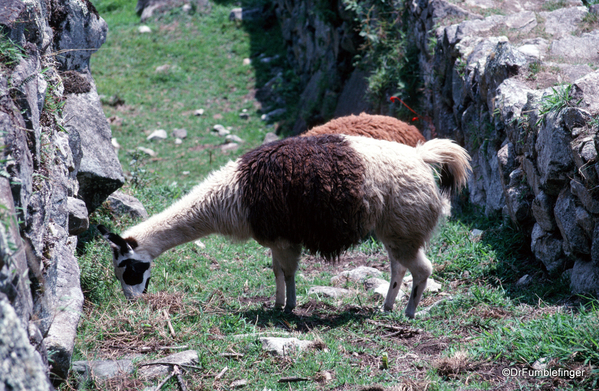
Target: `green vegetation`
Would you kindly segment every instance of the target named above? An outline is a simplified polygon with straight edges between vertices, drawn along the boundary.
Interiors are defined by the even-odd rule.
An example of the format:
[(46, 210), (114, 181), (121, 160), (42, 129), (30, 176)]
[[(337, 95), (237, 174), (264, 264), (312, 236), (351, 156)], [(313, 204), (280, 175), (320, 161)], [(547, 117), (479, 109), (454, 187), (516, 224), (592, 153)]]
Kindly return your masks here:
[[(346, 10), (352, 12), (355, 16), (355, 20), (360, 29), (359, 35), (363, 38), (363, 43), (355, 60), (356, 64), (368, 71), (368, 98), (375, 107), (389, 104), (388, 100), (390, 96), (397, 96), (412, 106), (416, 105), (417, 90), (421, 83), (418, 74), (417, 48), (413, 47), (407, 38), (406, 25), (404, 21), (404, 0), (387, 1), (383, 0), (369, 0), (365, 1), (343, 0)], [(410, 118), (414, 116), (402, 105), (398, 105), (396, 115), (402, 118)], [(435, 44), (432, 39), (431, 45)]]
[[(479, 210), (467, 208), (441, 224), (426, 253), (434, 264), (433, 278), (442, 285), (439, 292), (426, 292), (415, 320), (410, 321), (402, 314), (407, 299), (399, 300), (393, 313), (381, 313), (382, 300), (365, 291), (361, 283), (347, 282), (343, 286), (356, 294), (341, 300), (307, 295), (310, 286), (331, 285), (331, 276), (361, 265), (379, 268), (389, 279), (387, 256), (380, 243), (371, 238), (332, 264), (305, 254), (297, 277), (298, 309), (291, 315), (274, 310), (274, 282), (269, 251), (254, 242), (236, 243), (215, 235), (172, 249), (155, 260), (148, 296), (135, 302), (127, 302), (113, 273), (111, 250), (93, 227), (80, 238), (78, 251), (82, 285), (86, 299), (73, 360), (90, 360), (135, 357), (136, 362), (160, 357), (185, 349), (195, 349), (200, 357), (196, 368), (187, 368), (182, 375), (190, 390), (231, 389), (234, 381), (247, 380), (247, 390), (352, 390), (377, 384), (415, 390), (492, 389), (593, 389), (597, 362), (597, 304), (592, 301), (583, 305), (569, 297), (567, 281), (549, 278), (529, 254), (529, 245), (520, 231), (509, 224), (483, 218)], [(141, 200), (150, 214), (163, 210), (213, 170), (260, 143), (266, 131), (274, 130), (259, 119), (261, 113), (252, 92), (271, 78), (273, 67), (283, 69), (280, 92), (292, 95), (295, 87), (283, 84), (293, 78), (284, 61), (285, 53), (276, 25), (263, 32), (255, 25), (230, 23), (228, 13), (234, 2), (217, 1), (208, 14), (199, 11), (187, 14), (177, 8), (148, 21), (152, 34), (138, 34), (139, 21), (130, 0), (97, 0), (93, 2), (110, 26), (106, 44), (92, 58), (92, 70), (107, 116), (111, 117), (113, 135), (122, 146), (118, 154), (128, 179), (123, 190)], [(292, 336), (315, 342), (311, 350), (279, 358), (263, 351), (259, 336)], [(541, 359), (547, 360), (548, 368), (581, 369), (587, 374), (580, 377), (502, 377), (502, 368), (524, 369)], [(157, 385), (162, 379), (147, 381), (136, 373), (106, 382), (95, 379), (82, 387), (88, 390), (142, 389)], [(120, 233), (135, 222), (131, 217), (115, 217), (107, 204), (91, 215), (92, 225), (103, 224)], [(223, 153), (219, 147), (223, 140), (209, 131), (217, 122), (231, 127), (231, 132), (245, 140), (237, 151)], [(159, 142), (146, 141), (147, 132), (159, 128), (167, 130), (169, 139)], [(186, 128), (189, 136), (178, 145), (169, 134), (173, 128)], [(243, 65), (243, 58), (276, 57), (275, 64), (253, 61), (251, 66)], [(149, 157), (137, 150), (138, 145), (156, 150), (157, 157)], [(515, 284), (526, 273), (533, 279), (528, 285)], [(307, 379), (293, 383), (278, 382), (286, 376)], [(178, 390), (174, 377), (161, 390)], [(74, 389), (76, 380), (71, 378), (62, 390)], [(156, 71), (157, 66), (170, 65), (164, 74)], [(194, 109), (205, 109), (203, 116), (193, 116)], [(250, 119), (238, 117), (246, 108)], [(243, 5), (265, 4), (259, 1)]]
[(541, 123), (545, 123), (547, 114), (552, 113), (557, 115), (565, 108), (569, 106), (576, 106), (579, 102), (572, 105), (571, 96), (572, 85), (570, 84), (564, 86), (552, 87), (553, 93), (542, 97), (540, 104), (538, 118), (536, 124), (538, 127)]

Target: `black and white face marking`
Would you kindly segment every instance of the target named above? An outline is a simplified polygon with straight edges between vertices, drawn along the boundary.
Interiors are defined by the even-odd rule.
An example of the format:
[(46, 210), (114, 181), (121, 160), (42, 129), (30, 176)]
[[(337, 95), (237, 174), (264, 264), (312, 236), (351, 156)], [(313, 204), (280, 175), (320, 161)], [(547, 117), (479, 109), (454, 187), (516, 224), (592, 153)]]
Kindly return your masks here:
[(103, 236), (110, 244), (113, 250), (113, 264), (116, 276), (121, 283), (124, 294), (127, 299), (133, 299), (145, 293), (146, 293), (151, 275), (151, 260), (144, 257), (136, 253), (134, 249), (138, 246), (136, 241), (132, 239), (125, 239), (111, 232), (100, 224), (97, 228), (101, 232)]

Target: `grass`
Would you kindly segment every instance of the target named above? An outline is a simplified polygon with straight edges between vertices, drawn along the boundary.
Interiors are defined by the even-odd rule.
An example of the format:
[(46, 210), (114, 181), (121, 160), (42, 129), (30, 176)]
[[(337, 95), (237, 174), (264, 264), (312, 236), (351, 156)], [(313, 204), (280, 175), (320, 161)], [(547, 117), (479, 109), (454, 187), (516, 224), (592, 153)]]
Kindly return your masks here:
[[(73, 360), (89, 360), (131, 358), (137, 363), (186, 349), (198, 351), (198, 369), (186, 369), (182, 375), (189, 389), (231, 389), (235, 381), (247, 380), (246, 389), (269, 390), (354, 390), (377, 385), (388, 388), (420, 390), (489, 389), (594, 389), (592, 373), (597, 367), (597, 303), (569, 297), (567, 281), (550, 279), (531, 257), (522, 233), (505, 222), (483, 218), (473, 207), (441, 224), (427, 252), (435, 267), (433, 278), (443, 286), (439, 292), (426, 292), (419, 310), (425, 310), (411, 322), (402, 314), (407, 299), (398, 300), (394, 313), (381, 313), (382, 299), (364, 290), (361, 283), (348, 282), (343, 286), (356, 294), (341, 300), (307, 295), (314, 285), (330, 285), (332, 275), (362, 265), (378, 268), (388, 280), (388, 263), (382, 244), (371, 238), (348, 252), (334, 265), (305, 254), (297, 276), (298, 307), (293, 315), (274, 310), (274, 284), (269, 251), (252, 241), (236, 244), (216, 235), (200, 239), (203, 246), (191, 243), (170, 250), (155, 260), (149, 292), (142, 300), (127, 303), (113, 274), (110, 249), (93, 227), (103, 223), (119, 233), (136, 222), (127, 216), (115, 216), (104, 206), (91, 215), (92, 228), (80, 236), (78, 254), (85, 300)], [(132, 1), (99, 0), (94, 3), (111, 28), (106, 43), (92, 58), (92, 70), (108, 116), (121, 118), (112, 125), (113, 134), (122, 146), (118, 155), (129, 179), (123, 190), (138, 197), (151, 215), (160, 211), (187, 192), (208, 173), (260, 143), (265, 133), (274, 129), (260, 120), (261, 111), (251, 92), (278, 73), (290, 75), (283, 61), (272, 65), (256, 61), (245, 67), (242, 59), (286, 54), (275, 25), (264, 33), (255, 25), (229, 23), (228, 12), (234, 2), (214, 2), (210, 14), (183, 14), (178, 9), (150, 20), (151, 35), (140, 35)], [(312, 349), (279, 358), (263, 351), (259, 337), (264, 335), (291, 336), (314, 342)], [(504, 377), (500, 372), (504, 367), (521, 370), (544, 358), (551, 368), (582, 369), (588, 375), (576, 377)], [(145, 380), (138, 372), (106, 381), (95, 379), (80, 387), (89, 390), (143, 389), (157, 384), (163, 379)], [(232, 132), (245, 140), (238, 150), (225, 155), (218, 147), (223, 140), (209, 131), (216, 122), (232, 128)], [(172, 138), (159, 142), (146, 141), (146, 132), (158, 128), (187, 128), (189, 136), (178, 146)], [(135, 150), (141, 145), (159, 152), (153, 159)], [(294, 86), (281, 86), (280, 92), (290, 103)], [(526, 273), (534, 280), (524, 287), (515, 283)], [(166, 74), (157, 74), (154, 68), (166, 64), (173, 66)], [(179, 389), (174, 377), (163, 386), (163, 390)], [(278, 381), (291, 376), (308, 380), (286, 384)], [(61, 390), (75, 389), (77, 381), (71, 377)], [(238, 115), (244, 107), (251, 115), (246, 121)], [(206, 110), (201, 118), (191, 115), (198, 107)], [(115, 95), (125, 103), (109, 106)], [(382, 368), (383, 357), (387, 357), (387, 368)]]

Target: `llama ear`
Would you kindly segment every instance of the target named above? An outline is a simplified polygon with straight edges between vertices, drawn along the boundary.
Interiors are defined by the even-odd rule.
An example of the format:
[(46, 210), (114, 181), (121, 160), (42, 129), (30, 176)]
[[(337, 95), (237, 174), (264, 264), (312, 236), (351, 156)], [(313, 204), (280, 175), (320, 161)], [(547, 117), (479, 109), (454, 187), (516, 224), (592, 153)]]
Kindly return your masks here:
[(109, 242), (112, 248), (116, 250), (122, 255), (124, 255), (129, 252), (132, 251), (132, 247), (130, 245), (127, 241), (117, 234), (110, 232), (106, 227), (102, 225), (98, 225), (97, 228), (105, 239)]

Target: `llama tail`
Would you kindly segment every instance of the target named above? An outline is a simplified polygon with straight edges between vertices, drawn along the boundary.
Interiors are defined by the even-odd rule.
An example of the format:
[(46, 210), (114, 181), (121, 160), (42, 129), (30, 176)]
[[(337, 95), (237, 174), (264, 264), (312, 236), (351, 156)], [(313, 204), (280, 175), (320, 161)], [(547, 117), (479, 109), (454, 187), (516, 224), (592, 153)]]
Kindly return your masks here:
[(438, 171), (440, 186), (442, 193), (447, 194), (455, 193), (462, 189), (466, 185), (469, 173), (472, 169), (470, 163), (471, 158), (466, 150), (451, 140), (447, 139), (433, 139), (416, 147), (418, 153), (425, 162), (435, 167)]

